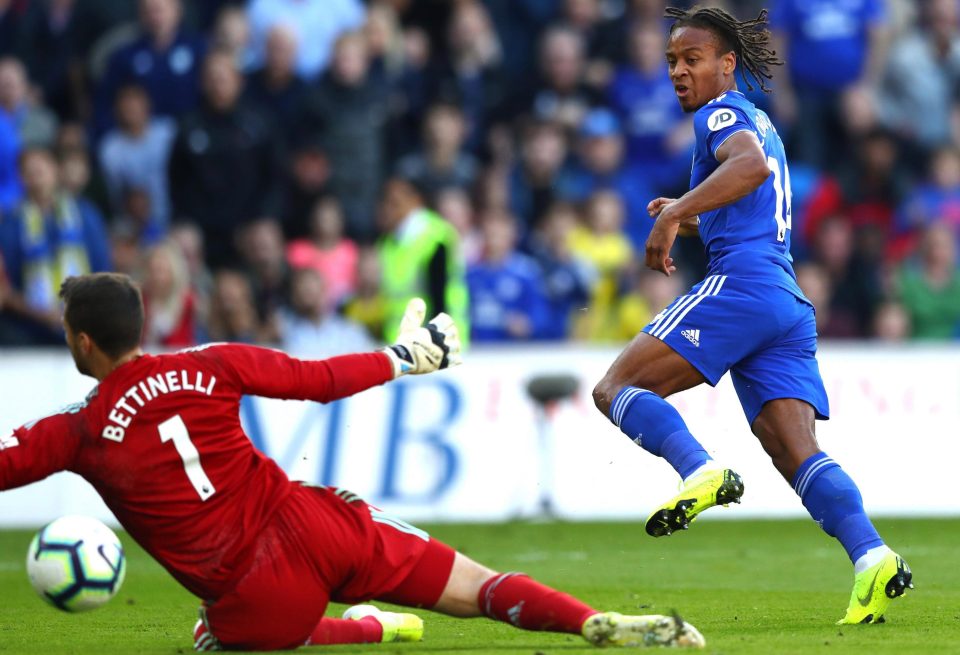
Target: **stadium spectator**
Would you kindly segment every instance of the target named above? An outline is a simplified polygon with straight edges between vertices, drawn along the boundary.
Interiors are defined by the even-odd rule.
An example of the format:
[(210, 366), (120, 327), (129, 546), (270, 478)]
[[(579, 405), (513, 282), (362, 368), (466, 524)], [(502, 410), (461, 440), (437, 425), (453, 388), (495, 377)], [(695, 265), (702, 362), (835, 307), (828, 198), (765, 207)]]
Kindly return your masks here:
[[(371, 62), (371, 76), (388, 84), (390, 97), (389, 123), (384, 139), (386, 150), (392, 159), (414, 151), (418, 147), (423, 118), (431, 99), (432, 61), (433, 54), (428, 37), (421, 29), (411, 26), (402, 29), (397, 25), (400, 53), (390, 53), (383, 50), (384, 45), (377, 29), (370, 28), (368, 23), (365, 33), (370, 48)], [(375, 17), (389, 10), (385, 5), (377, 5), (378, 11), (370, 13), (374, 23), (383, 22)]]
[(82, 73), (80, 61), (84, 54), (81, 42), (81, 16), (84, 2), (73, 0), (50, 0), (42, 3), (23, 3), (34, 5), (32, 12), (29, 7), (23, 17), (17, 47), (17, 54), (27, 67), (30, 78), (36, 83), (38, 93), (45, 105), (54, 111), (62, 118), (77, 118), (86, 103), (76, 95), (80, 87), (77, 82)]
[[(693, 138), (693, 121), (686, 116), (676, 101), (674, 87), (663, 61), (666, 44), (664, 30), (659, 22), (636, 22), (631, 25), (627, 33), (629, 58), (628, 64), (617, 68), (606, 90), (607, 101), (620, 118), (627, 141), (627, 160), (638, 170), (633, 174), (652, 181), (658, 193), (666, 193), (684, 184), (692, 152)], [(628, 201), (628, 212), (633, 210)]]
[(127, 187), (121, 191), (121, 201), (120, 212), (112, 216), (112, 224), (117, 225), (123, 225), (127, 234), (131, 237), (138, 246), (149, 247), (163, 240), (167, 232), (167, 225), (161, 222), (153, 212), (150, 194), (146, 189), (135, 187)]
[(152, 247), (146, 254), (144, 262), (144, 271), (141, 287), (145, 311), (145, 318), (142, 343), (147, 348), (177, 349), (194, 345), (196, 341), (196, 300), (192, 291), (186, 262), (176, 245), (170, 242), (164, 242)]
[(543, 214), (558, 198), (558, 184), (562, 176), (567, 156), (567, 142), (562, 128), (556, 123), (538, 121), (527, 125), (523, 132), (518, 160), (509, 173), (509, 205), (511, 213), (521, 221), (521, 238), (525, 239), (528, 231), (536, 226)]
[(857, 2), (842, 0), (822, 0), (814, 3), (804, 0), (776, 0), (771, 8), (771, 28), (775, 35), (774, 50), (784, 55), (787, 65), (777, 72), (777, 88), (773, 98), (778, 121), (791, 128), (791, 144), (788, 148), (791, 158), (827, 168), (842, 157), (846, 144), (841, 115), (844, 94), (864, 93), (879, 80), (885, 55), (887, 17), (883, 0), (861, 0)]
[(248, 77), (245, 89), (246, 98), (263, 109), (289, 129), (295, 119), (302, 98), (307, 88), (306, 83), (297, 76), (294, 68), (297, 43), (295, 30), (285, 25), (277, 25), (270, 30), (266, 40), (264, 61), (262, 67), (252, 72)]
[(957, 3), (953, 0), (928, 0), (920, 4), (921, 18), (918, 25), (900, 37), (892, 44), (881, 81), (876, 107), (881, 122), (902, 137), (909, 140), (922, 151), (928, 152), (949, 142), (960, 145), (960, 132), (957, 127), (957, 89), (960, 84), (960, 25)]
[(7, 116), (0, 112), (0, 215), (19, 201), (23, 193), (23, 188), (19, 176), (17, 163), (21, 148), (21, 143), (14, 124)]
[(960, 245), (960, 151), (954, 146), (945, 146), (936, 150), (930, 159), (929, 172), (925, 180), (915, 185), (911, 190), (897, 216), (896, 230), (899, 237), (912, 240), (928, 224), (939, 223), (947, 225), (952, 230), (956, 240)]
[(611, 110), (603, 108), (590, 111), (579, 128), (575, 160), (562, 177), (560, 192), (565, 199), (583, 203), (596, 191), (611, 190), (619, 196), (627, 212), (624, 224), (620, 229), (626, 233), (637, 252), (642, 252), (653, 222), (646, 212), (646, 204), (657, 195), (655, 186), (648, 181), (653, 177), (647, 170), (631, 168), (624, 159), (624, 140), (618, 119)]
[(573, 255), (570, 245), (570, 234), (580, 220), (573, 205), (559, 201), (549, 208), (530, 240), (530, 250), (540, 267), (543, 290), (546, 297), (548, 318), (544, 322), (539, 337), (546, 340), (561, 340), (570, 338), (572, 330), (571, 323), (575, 310), (582, 310), (588, 306), (593, 273), (586, 263)]
[(584, 42), (578, 33), (566, 27), (554, 26), (545, 32), (540, 41), (540, 80), (538, 84), (523, 94), (522, 107), (528, 114), (539, 120), (556, 122), (568, 130), (575, 130), (581, 123), (588, 110), (599, 101), (599, 93), (585, 83), (586, 66)]
[(797, 265), (795, 270), (798, 284), (806, 297), (814, 306), (816, 310), (815, 318), (818, 335), (825, 339), (841, 339), (857, 337), (860, 332), (856, 316), (840, 302), (834, 302), (834, 298), (838, 295), (835, 290), (828, 271), (820, 264), (809, 262)]
[(515, 91), (520, 91), (528, 86), (530, 71), (535, 68), (538, 49), (537, 45), (539, 37), (550, 22), (556, 19), (558, 6), (556, 0), (484, 0), (484, 5), (490, 15), (491, 21), (502, 45), (503, 58), (503, 70), (508, 80), (509, 87)]
[(864, 233), (864, 228), (857, 232), (846, 216), (836, 215), (822, 221), (813, 244), (813, 262), (821, 266), (829, 280), (827, 287), (830, 316), (822, 335), (826, 337), (850, 338), (867, 335), (874, 311), (883, 294), (878, 262), (870, 260), (863, 251), (858, 236)]
[(52, 147), (56, 137), (59, 122), (55, 114), (43, 105), (36, 102), (31, 96), (26, 69), (20, 61), (12, 57), (0, 58), (0, 113), (5, 114), (13, 123), (17, 131), (21, 144), (28, 146)]
[(288, 238), (308, 238), (310, 233), (310, 216), (313, 208), (318, 200), (331, 193), (330, 188), (331, 166), (319, 138), (299, 138), (292, 144), (284, 184), (282, 207), (282, 221), (285, 234)]
[(400, 159), (396, 167), (397, 174), (416, 183), (426, 194), (431, 195), (443, 187), (470, 188), (478, 174), (479, 162), (463, 148), (466, 132), (465, 118), (459, 107), (446, 103), (438, 103), (431, 106), (425, 116), (421, 149)]
[(198, 323), (206, 322), (213, 285), (213, 278), (205, 263), (203, 235), (199, 228), (191, 223), (178, 223), (171, 226), (168, 235), (169, 241), (176, 244), (186, 263), (192, 290), (197, 300), (198, 316)]
[(622, 231), (624, 216), (624, 206), (619, 196), (615, 192), (602, 190), (594, 193), (587, 199), (584, 223), (573, 229), (569, 236), (571, 249), (574, 254), (590, 264), (593, 270), (589, 311), (583, 315), (575, 329), (578, 336), (591, 341), (611, 341), (616, 331), (618, 293), (623, 276), (634, 256), (630, 243)]
[(607, 86), (613, 73), (613, 61), (616, 56), (617, 34), (616, 21), (609, 20), (611, 6), (602, 0), (562, 0), (559, 24), (578, 32), (585, 45), (587, 60), (584, 79), (592, 87), (601, 89)]
[(470, 298), (470, 315), (471, 337), (477, 343), (524, 341), (540, 338), (549, 317), (547, 300), (543, 290), (540, 270), (535, 260), (517, 250), (518, 231), (515, 218), (501, 211), (486, 211), (479, 220), (483, 243), (481, 259), (467, 268), (466, 280)]
[(250, 46), (251, 33), (246, 11), (240, 6), (224, 5), (217, 14), (211, 35), (210, 48), (228, 54), (233, 58), (238, 69), (245, 73), (252, 69), (252, 52)]
[(147, 191), (151, 213), (161, 228), (167, 225), (170, 219), (170, 204), (167, 171), (171, 148), (176, 134), (176, 124), (172, 119), (164, 117), (151, 117), (150, 100), (143, 88), (131, 85), (123, 87), (118, 91), (115, 107), (117, 127), (107, 132), (99, 146), (99, 164), (107, 189), (113, 211), (120, 211), (124, 203), (124, 192), (132, 187)]
[(422, 297), (426, 302), (428, 315), (444, 312), (453, 317), (458, 326), (463, 326), (466, 333), (468, 306), (468, 295), (464, 279), (465, 272), (457, 232), (444, 218), (426, 207), (424, 194), (410, 181), (395, 176), (388, 180), (383, 190), (378, 216), (383, 236), (378, 245), (382, 267), (382, 290), (386, 305), (385, 321), (386, 339), (392, 341), (407, 304), (412, 297)]
[(210, 314), (206, 325), (207, 333), (202, 341), (251, 343), (263, 343), (267, 341), (264, 330), (259, 321), (253, 298), (253, 291), (249, 279), (244, 273), (231, 269), (222, 269), (215, 274), (210, 302)]
[(502, 65), (503, 55), (498, 37), (494, 30), (487, 10), (479, 1), (457, 3), (453, 8), (446, 32), (446, 43), (449, 53), (430, 73), (434, 78), (432, 95), (437, 98), (456, 99), (463, 111), (467, 130), (465, 143), (475, 153), (480, 153), (485, 145), (485, 137), (491, 124), (502, 119), (503, 106), (507, 99), (508, 90)]
[(376, 237), (374, 214), (384, 166), (384, 129), (387, 118), (387, 104), (388, 88), (383, 80), (371, 77), (369, 55), (364, 37), (359, 33), (349, 32), (337, 39), (329, 71), (305, 97), (297, 128), (298, 137), (318, 134), (331, 164), (330, 188), (343, 207), (347, 222), (347, 234), (359, 242), (368, 243)]
[(637, 25), (650, 25), (666, 33), (669, 29), (670, 23), (664, 19), (664, 5), (672, 4), (661, 0), (626, 0), (622, 9), (622, 14), (610, 16), (604, 28), (604, 39), (603, 52), (605, 58), (620, 66), (627, 64), (630, 59), (631, 38), (630, 34)]
[[(813, 243), (821, 221), (838, 214), (844, 214), (858, 230), (868, 226), (876, 226), (887, 238), (894, 233), (894, 215), (906, 196), (909, 180), (899, 161), (899, 147), (894, 137), (886, 130), (876, 129), (860, 138), (852, 157), (846, 155), (837, 165), (836, 174), (822, 177), (811, 193), (806, 205), (806, 215), (801, 222), (807, 243)], [(891, 256), (898, 254), (891, 251)]]
[(109, 270), (111, 265), (108, 239), (102, 218), (96, 208), (84, 200), (64, 193), (60, 184), (57, 162), (50, 151), (40, 148), (27, 148), (20, 157), (20, 172), (25, 190), (24, 200), (0, 222), (0, 246), (11, 286), (5, 306), (11, 320), (20, 329), (24, 342), (45, 345), (58, 343), (62, 338), (60, 319), (59, 283), (71, 275)]
[(894, 301), (888, 301), (883, 303), (878, 307), (874, 317), (873, 328), (871, 336), (880, 341), (888, 343), (901, 343), (909, 339), (912, 331), (910, 315), (901, 303)]
[(140, 236), (134, 224), (123, 217), (112, 221), (109, 230), (109, 237), (111, 260), (111, 271), (125, 274), (133, 277), (139, 274), (144, 252), (141, 246)]
[(405, 47), (403, 30), (394, 7), (389, 2), (373, 2), (367, 8), (366, 18), (362, 29), (369, 51), (372, 69), (376, 75), (381, 75), (389, 79), (394, 79), (401, 74), (406, 63), (407, 54)]
[(203, 229), (209, 263), (214, 266), (230, 263), (234, 258), (233, 233), (240, 224), (257, 217), (278, 215), (281, 197), (281, 153), (277, 131), (269, 120), (253, 108), (240, 103), (243, 79), (230, 56), (213, 52), (203, 63), (203, 106), (180, 120), (169, 163), (169, 179), (175, 218), (191, 220)]
[(615, 310), (611, 333), (611, 340), (617, 342), (626, 342), (635, 336), (675, 299), (683, 291), (679, 276), (668, 277), (637, 265), (629, 267), (624, 290)]
[(445, 187), (434, 194), (432, 205), (438, 214), (442, 216), (454, 227), (458, 234), (463, 260), (467, 265), (474, 263), (480, 258), (482, 247), (482, 240), (475, 221), (475, 212), (469, 195), (464, 189), (457, 187)]
[(9, 280), (5, 270), (2, 254), (0, 254), (0, 347), (18, 346), (21, 339), (22, 331), (18, 328), (16, 320), (7, 314), (5, 310), (6, 301), (10, 294), (11, 289)]
[(333, 309), (332, 299), (327, 296), (327, 282), (317, 270), (312, 268), (298, 268), (291, 273), (290, 304), (280, 310), (278, 323), (281, 348), (286, 352), (301, 357), (315, 359), (374, 349), (375, 344), (363, 326), (337, 315)]
[(102, 197), (102, 189), (99, 185), (99, 179), (95, 179), (88, 151), (85, 147), (61, 149), (58, 153), (58, 163), (60, 170), (60, 183), (63, 191), (72, 195), (84, 198), (100, 206), (106, 204), (99, 201)]
[(344, 217), (340, 206), (335, 198), (329, 196), (319, 199), (313, 208), (310, 218), (310, 237), (306, 239), (297, 239), (288, 244), (286, 250), (287, 261), (292, 269), (308, 268), (317, 272), (323, 279), (323, 292), (331, 307), (336, 307), (353, 291), (356, 284), (358, 249), (356, 243), (344, 236)]
[(19, 28), (22, 18), (21, 14), (31, 7), (31, 5), (16, 5), (10, 0), (0, 0), (0, 55), (10, 55), (16, 52), (22, 33)]
[(282, 232), (278, 223), (270, 218), (260, 218), (245, 225), (239, 231), (238, 238), (240, 255), (250, 278), (258, 320), (263, 327), (265, 337), (268, 342), (276, 342), (276, 323), (279, 310), (289, 302), (290, 282), (290, 268), (287, 262)]
[(139, 0), (140, 32), (133, 42), (119, 48), (110, 56), (104, 76), (100, 81), (96, 100), (95, 133), (102, 136), (112, 125), (112, 107), (118, 91), (123, 85), (136, 84), (143, 87), (149, 96), (155, 113), (161, 116), (179, 117), (199, 105), (200, 96), (201, 66), (206, 50), (204, 39), (183, 28), (181, 0)]
[(934, 225), (925, 229), (921, 239), (917, 263), (906, 262), (898, 273), (898, 296), (909, 315), (912, 326), (912, 337), (916, 339), (941, 339), (960, 338), (960, 270), (958, 264), (956, 241), (951, 230), (945, 225)]
[(336, 41), (346, 32), (359, 29), (364, 22), (365, 10), (360, 0), (325, 0), (321, 2), (304, 2), (300, 0), (251, 0), (248, 6), (248, 13), (251, 27), (253, 58), (256, 65), (265, 60), (266, 41), (271, 29), (281, 24), (295, 30), (297, 43), (296, 68), (298, 75), (307, 80), (313, 80), (326, 70), (332, 59)]
[(371, 338), (378, 342), (383, 342), (384, 324), (386, 313), (386, 300), (381, 291), (382, 276), (383, 276), (379, 252), (375, 247), (361, 248), (358, 254), (356, 274), (357, 282), (353, 295), (346, 299), (342, 307), (343, 315), (350, 320), (364, 326)]

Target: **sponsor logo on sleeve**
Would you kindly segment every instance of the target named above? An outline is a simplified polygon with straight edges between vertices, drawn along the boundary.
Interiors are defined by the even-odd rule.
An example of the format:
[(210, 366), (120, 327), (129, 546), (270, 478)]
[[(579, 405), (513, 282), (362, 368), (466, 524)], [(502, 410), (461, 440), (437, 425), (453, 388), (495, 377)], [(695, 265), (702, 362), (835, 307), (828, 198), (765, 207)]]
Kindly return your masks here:
[(736, 115), (734, 111), (728, 108), (720, 108), (711, 113), (707, 120), (708, 128), (712, 131), (717, 131), (734, 124), (736, 121)]

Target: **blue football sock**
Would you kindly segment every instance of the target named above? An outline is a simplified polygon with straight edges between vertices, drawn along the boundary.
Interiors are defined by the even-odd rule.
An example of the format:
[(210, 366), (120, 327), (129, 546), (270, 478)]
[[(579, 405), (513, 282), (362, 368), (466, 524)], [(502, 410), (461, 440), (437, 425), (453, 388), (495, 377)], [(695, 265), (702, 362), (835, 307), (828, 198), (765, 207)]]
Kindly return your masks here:
[(610, 407), (610, 419), (622, 432), (647, 451), (668, 461), (682, 478), (686, 478), (699, 467), (711, 460), (710, 456), (688, 430), (683, 420), (675, 408), (653, 392), (627, 385), (618, 394)]
[(884, 544), (864, 511), (861, 494), (853, 481), (838, 464), (822, 451), (806, 459), (796, 473), (792, 481), (792, 485), (810, 514), (827, 534), (838, 539), (854, 563), (870, 549)]

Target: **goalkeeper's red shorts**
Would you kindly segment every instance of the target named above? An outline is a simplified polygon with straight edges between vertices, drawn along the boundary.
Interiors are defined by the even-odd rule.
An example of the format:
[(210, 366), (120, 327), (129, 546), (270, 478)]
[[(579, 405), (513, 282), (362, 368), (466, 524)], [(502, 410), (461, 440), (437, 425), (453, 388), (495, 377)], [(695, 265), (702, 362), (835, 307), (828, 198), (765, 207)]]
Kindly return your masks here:
[(220, 598), (205, 603), (205, 617), (210, 632), (224, 648), (250, 650), (288, 649), (303, 645), (324, 614), (329, 600), (353, 604), (374, 599), (412, 607), (432, 607), (439, 599), (452, 571), (455, 551), (417, 528), (386, 514), (347, 491), (330, 488), (297, 485), (259, 537), (253, 563), (234, 588)]

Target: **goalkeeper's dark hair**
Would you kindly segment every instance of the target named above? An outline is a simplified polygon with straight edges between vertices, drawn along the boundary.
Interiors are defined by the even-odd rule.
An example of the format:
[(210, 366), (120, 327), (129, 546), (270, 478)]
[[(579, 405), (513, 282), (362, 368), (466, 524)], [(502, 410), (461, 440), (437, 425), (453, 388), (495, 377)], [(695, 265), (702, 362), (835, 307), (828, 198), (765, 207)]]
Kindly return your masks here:
[(762, 91), (769, 93), (771, 89), (766, 86), (766, 81), (772, 78), (770, 67), (784, 63), (770, 47), (770, 32), (766, 28), (768, 11), (764, 8), (755, 19), (740, 21), (724, 10), (716, 7), (702, 7), (698, 5), (686, 10), (673, 7), (666, 8), (664, 16), (675, 20), (670, 30), (671, 35), (676, 28), (684, 26), (696, 27), (708, 30), (716, 35), (726, 52), (732, 51), (741, 65), (741, 75), (749, 91), (754, 88), (750, 81), (751, 76)]
[(128, 276), (116, 273), (96, 273), (69, 277), (61, 284), (60, 295), (64, 302), (64, 320), (74, 333), (86, 333), (108, 357), (117, 358), (131, 351), (139, 345), (144, 323), (144, 309), (139, 288)]

